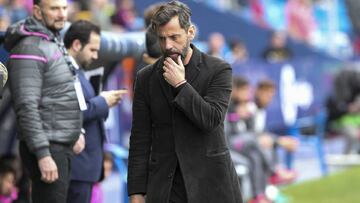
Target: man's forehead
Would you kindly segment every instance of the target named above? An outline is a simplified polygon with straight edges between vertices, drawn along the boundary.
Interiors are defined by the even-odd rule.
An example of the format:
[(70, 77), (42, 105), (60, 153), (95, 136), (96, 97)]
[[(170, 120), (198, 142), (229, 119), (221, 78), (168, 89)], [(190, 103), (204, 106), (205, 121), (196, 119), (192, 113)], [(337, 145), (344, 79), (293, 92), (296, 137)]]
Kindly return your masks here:
[(56, 6), (61, 6), (59, 7), (67, 6), (67, 0), (41, 0), (40, 5), (43, 6), (47, 6), (51, 7)]

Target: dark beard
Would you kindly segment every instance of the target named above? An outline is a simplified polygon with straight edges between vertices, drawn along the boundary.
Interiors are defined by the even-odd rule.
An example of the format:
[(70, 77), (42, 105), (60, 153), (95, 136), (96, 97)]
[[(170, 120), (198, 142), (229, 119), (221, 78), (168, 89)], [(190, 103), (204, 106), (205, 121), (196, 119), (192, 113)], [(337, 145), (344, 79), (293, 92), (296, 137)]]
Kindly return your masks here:
[[(170, 55), (175, 54), (180, 55), (181, 57), (182, 62), (184, 62), (185, 59), (188, 53), (188, 51), (190, 47), (190, 42), (191, 41), (187, 40), (186, 45), (181, 51), (181, 53), (172, 51), (173, 50), (166, 50), (164, 54), (165, 59), (166, 57), (170, 57)], [(177, 60), (179, 59), (175, 58), (177, 59), (172, 59), (177, 63), (178, 63)]]

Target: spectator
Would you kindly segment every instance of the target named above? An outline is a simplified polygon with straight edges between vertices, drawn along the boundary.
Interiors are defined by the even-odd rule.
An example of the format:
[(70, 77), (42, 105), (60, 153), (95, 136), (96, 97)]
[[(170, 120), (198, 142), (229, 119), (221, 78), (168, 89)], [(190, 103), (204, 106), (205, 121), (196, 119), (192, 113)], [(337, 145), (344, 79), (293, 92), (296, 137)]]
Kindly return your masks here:
[(18, 198), (17, 199), (14, 203), (26, 203), (30, 202), (30, 192), (31, 190), (29, 177), (26, 171), (23, 171), (23, 167), (20, 159), (18, 156), (10, 154), (6, 154), (2, 156), (1, 155), (0, 162), (1, 164), (6, 165), (14, 169), (15, 173), (15, 184), (18, 192), (17, 193)]
[(264, 18), (265, 13), (264, 10), (263, 5), (261, 1), (262, 0), (249, 0), (250, 8), (252, 15), (253, 21), (258, 25), (262, 27), (266, 27), (267, 25), (267, 24)]
[(286, 34), (283, 32), (276, 31), (272, 33), (268, 47), (264, 50), (263, 55), (263, 57), (266, 61), (274, 63), (281, 62), (291, 59), (293, 55), (291, 50), (286, 46)]
[(109, 11), (113, 9), (114, 6), (110, 4), (109, 0), (92, 0), (91, 3), (92, 18), (91, 21), (95, 24), (100, 25), (102, 30), (108, 30), (106, 31), (112, 30), (111, 17), (112, 13)]
[(251, 102), (251, 88), (247, 80), (244, 78), (237, 76), (233, 78), (233, 88), (231, 96), (231, 100), (225, 123), (225, 132), (231, 149), (243, 155), (248, 161), (249, 173), (251, 189), (251, 198), (250, 202), (261, 202), (266, 203), (271, 201), (265, 196), (265, 190), (267, 185), (267, 181), (273, 171), (271, 162), (266, 158), (261, 150), (256, 136), (247, 129), (252, 116), (252, 109), (256, 107)]
[(266, 110), (267, 106), (270, 104), (275, 93), (275, 85), (273, 81), (265, 79), (258, 83), (255, 91), (254, 106), (255, 106), (249, 126), (248, 130), (254, 132), (258, 138), (259, 144), (268, 160), (271, 160), (273, 164), (275, 169), (275, 173), (271, 176), (269, 181), (273, 184), (291, 183), (295, 178), (297, 174), (293, 171), (287, 170), (276, 166), (278, 161), (276, 151), (277, 146), (278, 146), (289, 152), (292, 152), (296, 150), (298, 145), (298, 141), (291, 136), (283, 135), (279, 136), (267, 131), (266, 128), (266, 117), (267, 119)]
[(290, 36), (297, 40), (305, 42), (311, 44), (312, 39), (312, 35), (316, 28), (316, 23), (314, 15), (313, 16), (312, 5), (311, 0), (290, 0), (286, 2), (285, 11), (286, 19), (288, 34), (289, 32)]
[(207, 53), (212, 56), (219, 57), (217, 58), (224, 59), (225, 57), (226, 50), (225, 44), (225, 40), (224, 36), (220, 33), (216, 32), (212, 33), (211, 33), (208, 39), (208, 51)]
[(9, 12), (11, 20), (11, 23), (13, 23), (17, 22), (26, 18), (29, 14), (25, 6), (25, 4), (24, 0), (11, 0), (10, 3), (9, 8)]
[[(11, 23), (11, 21), (8, 14), (6, 9), (2, 8), (0, 8), (0, 32), (5, 32)], [(1, 45), (3, 43), (1, 42), (0, 42)]]
[(0, 202), (3, 203), (11, 203), (17, 199), (18, 198), (17, 189), (15, 185), (16, 181), (16, 172), (14, 168), (13, 169), (10, 165), (3, 163), (5, 162), (0, 162)]
[(117, 3), (117, 9), (115, 13), (112, 17), (112, 22), (115, 26), (116, 24), (120, 30), (125, 30), (129, 31), (140, 30), (143, 26), (144, 25), (139, 22), (143, 22), (142, 19), (139, 19), (135, 10), (134, 1), (132, 0), (118, 0)]
[(328, 117), (330, 125), (346, 137), (346, 145), (343, 153), (351, 153), (353, 152), (360, 153), (359, 141), (360, 137), (360, 72), (358, 65), (354, 65), (341, 70), (335, 78), (334, 83), (334, 91), (327, 103)]
[(248, 53), (245, 45), (243, 42), (236, 40), (232, 41), (230, 44), (231, 53), (230, 51), (226, 58), (229, 63), (232, 64), (240, 64), (245, 63), (248, 59)]

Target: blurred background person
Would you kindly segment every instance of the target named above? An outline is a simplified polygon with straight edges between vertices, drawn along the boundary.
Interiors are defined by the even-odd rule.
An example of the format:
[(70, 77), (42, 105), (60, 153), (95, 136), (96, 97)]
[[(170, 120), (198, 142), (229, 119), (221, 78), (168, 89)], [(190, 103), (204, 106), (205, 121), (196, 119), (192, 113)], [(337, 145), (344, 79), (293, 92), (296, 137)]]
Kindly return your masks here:
[(286, 3), (285, 10), (286, 22), (289, 35), (293, 38), (297, 40), (312, 44), (312, 36), (316, 28), (316, 23), (312, 9), (312, 0), (288, 0)]
[(238, 40), (232, 40), (230, 43), (230, 53), (229, 51), (225, 58), (233, 67), (233, 68), (237, 66), (246, 62), (249, 58), (248, 52), (246, 47), (244, 43)]
[(266, 203), (271, 201), (266, 197), (265, 192), (268, 183), (267, 181), (271, 174), (272, 174), (273, 168), (272, 164), (263, 153), (259, 144), (259, 142), (253, 132), (248, 131), (248, 126), (251, 119), (254, 106), (251, 104), (252, 95), (251, 88), (249, 82), (244, 78), (240, 76), (235, 76), (233, 79), (233, 85), (230, 103), (227, 115), (225, 121), (225, 136), (227, 137), (230, 149), (244, 156), (248, 162), (247, 166), (249, 171), (251, 190), (250, 202), (254, 203), (257, 202), (261, 202)]
[(0, 202), (3, 203), (11, 203), (18, 199), (18, 192), (16, 186), (16, 172), (14, 168), (13, 169), (10, 165), (3, 163), (5, 162), (0, 162)]
[(263, 52), (262, 57), (267, 61), (273, 63), (282, 62), (288, 60), (290, 60), (293, 56), (293, 54), (291, 50), (287, 46), (287, 37), (285, 32), (279, 31), (274, 31), (271, 35), (268, 46), (267, 46)]
[(334, 81), (334, 91), (328, 99), (327, 106), (329, 125), (330, 128), (339, 132), (345, 136), (346, 140), (344, 151), (345, 154), (354, 153), (360, 153), (360, 69), (359, 65), (349, 65), (344, 67), (337, 75)]
[(6, 165), (15, 170), (15, 184), (17, 197), (16, 201), (13, 201), (13, 203), (28, 203), (32, 201), (30, 199), (31, 195), (31, 183), (30, 181), (28, 172), (24, 169), (23, 165), (19, 156), (12, 154), (5, 154), (0, 157), (0, 163), (4, 165)]
[(207, 52), (209, 55), (217, 57), (221, 59), (224, 59), (226, 54), (226, 47), (225, 40), (223, 34), (222, 34), (218, 32), (213, 32), (215, 33), (211, 33), (208, 38), (208, 50)]

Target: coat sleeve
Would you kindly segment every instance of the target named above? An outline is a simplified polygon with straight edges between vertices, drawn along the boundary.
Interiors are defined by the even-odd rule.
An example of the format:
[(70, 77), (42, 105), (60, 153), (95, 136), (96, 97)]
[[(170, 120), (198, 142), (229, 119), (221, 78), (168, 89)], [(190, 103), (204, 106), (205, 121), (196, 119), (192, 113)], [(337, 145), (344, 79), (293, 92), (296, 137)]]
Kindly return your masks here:
[(47, 60), (41, 50), (34, 46), (23, 46), (19, 52), (10, 54), (8, 63), (9, 71), (10, 90), (11, 90), (13, 104), (17, 117), (17, 123), (21, 134), (30, 150), (35, 153), (38, 159), (50, 155), (48, 138), (42, 126), (43, 122), (40, 113), (40, 107), (42, 91), (43, 77), (46, 66)]
[(150, 152), (152, 138), (151, 140), (151, 126), (150, 109), (146, 101), (146, 91), (144, 85), (145, 77), (141, 77), (141, 74), (138, 74), (135, 84), (134, 96), (133, 105), (133, 117), (131, 133), (130, 140), (129, 157), (128, 168), (128, 195), (137, 194), (146, 194), (147, 183), (148, 173), (148, 163)]
[(211, 131), (215, 129), (222, 123), (223, 123), (230, 97), (232, 84), (231, 85), (232, 77), (232, 71), (229, 64), (225, 63), (218, 64), (222, 66), (218, 71), (214, 73), (212, 79), (207, 88), (206, 94), (202, 96), (187, 82), (177, 95), (174, 100), (175, 106), (179, 109), (199, 128), (205, 131)]
[(87, 109), (83, 112), (84, 118), (84, 123), (90, 122), (94, 120), (104, 119), (108, 116), (109, 108), (105, 100), (102, 96), (97, 96), (92, 98), (86, 99), (86, 101)]

